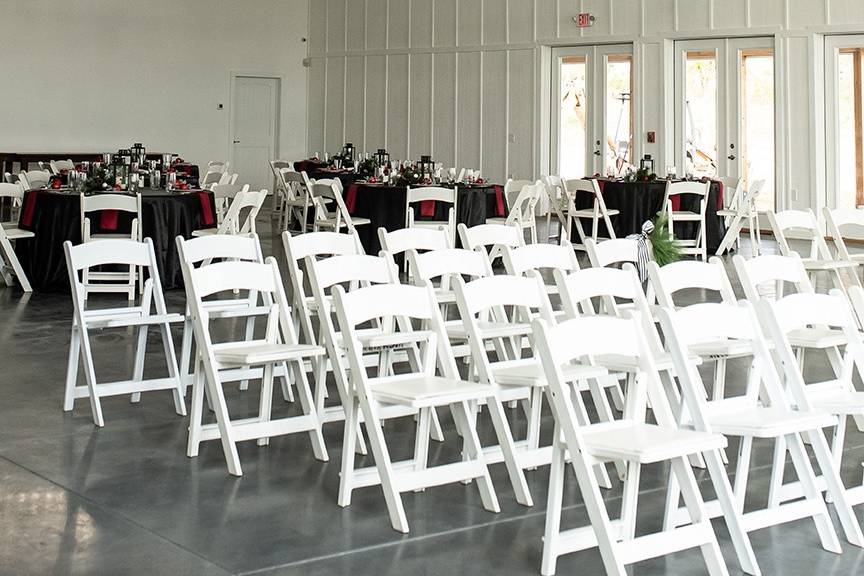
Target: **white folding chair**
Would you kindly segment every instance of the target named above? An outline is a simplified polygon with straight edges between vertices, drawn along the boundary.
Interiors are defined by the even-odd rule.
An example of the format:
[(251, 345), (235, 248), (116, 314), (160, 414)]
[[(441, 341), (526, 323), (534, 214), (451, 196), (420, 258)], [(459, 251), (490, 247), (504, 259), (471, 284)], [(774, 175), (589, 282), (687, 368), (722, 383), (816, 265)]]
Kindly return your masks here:
[[(829, 295), (807, 292), (787, 295), (773, 302), (763, 298), (758, 305), (761, 319), (772, 341), (785, 377), (785, 389), (790, 396), (789, 400), (797, 409), (833, 415), (838, 419), (834, 432), (832, 450), (838, 474), (842, 460), (847, 420), (850, 415), (860, 423), (864, 423), (864, 393), (856, 390), (854, 377), (857, 366), (859, 377), (864, 373), (864, 343), (858, 329), (855, 314), (841, 291), (834, 289)], [(792, 343), (800, 333), (817, 330), (845, 349), (843, 356), (834, 347), (824, 350), (830, 355), (831, 378), (817, 382), (807, 382)], [(769, 501), (774, 503), (800, 497), (801, 484), (783, 485), (784, 446), (778, 444), (775, 450), (775, 466)], [(849, 492), (849, 500), (854, 504), (864, 503), (864, 482)], [(855, 297), (851, 299), (862, 310), (864, 291), (859, 287), (854, 287)]]
[[(500, 443), (507, 442), (508, 432), (494, 389), (486, 384), (468, 382), (460, 379), (432, 287), (385, 284), (345, 292), (341, 286), (334, 287), (334, 302), (340, 330), (344, 335), (350, 367), (352, 399), (346, 407), (346, 430), (354, 430), (358, 412), (362, 412), (375, 461), (375, 467), (354, 471), (354, 485), (358, 487), (381, 484), (394, 530), (408, 533), (408, 523), (399, 493), (476, 479), (484, 508), (495, 513), (500, 510), (475, 425), (470, 403), (486, 399)], [(377, 342), (379, 346), (410, 345), (419, 349), (420, 365), (394, 375), (388, 370), (373, 376), (367, 375), (363, 359), (365, 345), (360, 340), (358, 327), (372, 320), (385, 321), (389, 318), (402, 318), (402, 322), (389, 324), (400, 329)], [(400, 462), (392, 462), (378, 411), (390, 404), (419, 411), (414, 458)], [(449, 407), (463, 442), (463, 459), (457, 462), (428, 467), (428, 438), (435, 407)], [(353, 434), (346, 434), (344, 454), (353, 454)], [(412, 328), (412, 320), (425, 324), (420, 330)]]
[(585, 251), (587, 252), (591, 266), (600, 268), (612, 266), (622, 265), (626, 263), (630, 263), (637, 267), (639, 260), (639, 244), (637, 240), (633, 239), (611, 239), (596, 244), (591, 238), (585, 239)]
[(468, 228), (464, 223), (460, 223), (457, 228), (462, 247), (469, 250), (482, 251), (488, 258), (490, 265), (500, 255), (504, 246), (515, 248), (525, 245), (524, 236), (520, 227), (516, 223), (504, 224), (482, 224)]
[(211, 189), (215, 185), (220, 184), (225, 173), (221, 171), (208, 170), (205, 174), (203, 178), (201, 178), (199, 182), (199, 186), (203, 189)]
[[(192, 315), (197, 354), (187, 453), (190, 457), (196, 456), (201, 442), (220, 438), (229, 473), (236, 476), (242, 475), (236, 442), (256, 439), (259, 446), (267, 445), (271, 436), (308, 432), (316, 460), (327, 461), (328, 457), (305, 369), (305, 361), (323, 355), (325, 350), (318, 346), (298, 344), (289, 315), (290, 308), (275, 259), (271, 257), (265, 262), (223, 261), (193, 269), (181, 254), (181, 262), (189, 307)], [(222, 375), (225, 370), (249, 367), (263, 367), (258, 416), (232, 421), (223, 389)], [(274, 368), (287, 363), (296, 387), (302, 411), (301, 415), (272, 418)], [(211, 333), (215, 319), (230, 321), (252, 315), (266, 317), (264, 335), (260, 338), (214, 342)], [(207, 309), (205, 299), (236, 291), (248, 292), (257, 296), (256, 305), (214, 318)], [(202, 424), (205, 386), (216, 417), (216, 424)], [(181, 238), (177, 246), (182, 255), (184, 244)]]
[(284, 191), (279, 202), (280, 208), (280, 218), (279, 225), (280, 229), (287, 230), (291, 225), (292, 218), (298, 222), (300, 232), (305, 233), (307, 224), (304, 219), (308, 217), (308, 210), (312, 205), (309, 190), (310, 183), (305, 172), (296, 172), (289, 168), (282, 168), (277, 171), (277, 180)]
[[(542, 176), (541, 180), (545, 186), (547, 196), (549, 205), (546, 215), (547, 242), (553, 238), (563, 239), (566, 230), (569, 240), (570, 225), (569, 212), (566, 189), (563, 181), (560, 176), (552, 175)], [(552, 217), (553, 212), (558, 221), (558, 232), (557, 236), (551, 234)]]
[(208, 171), (212, 171), (216, 172), (223, 173), (227, 172), (229, 167), (229, 162), (225, 161), (209, 161), (207, 167)]
[(68, 171), (75, 170), (75, 165), (70, 158), (66, 160), (50, 160), (49, 164), (51, 173), (55, 175), (59, 175), (64, 171)]
[[(445, 229), (451, 244), (455, 243), (456, 229), (456, 222), (458, 194), (458, 187), (451, 188), (433, 187), (420, 187), (414, 188), (408, 187), (406, 191), (406, 213), (405, 228)], [(425, 201), (438, 202), (451, 205), (449, 206), (447, 219), (443, 221), (437, 220), (416, 220), (414, 205)]]
[[(94, 424), (104, 426), (101, 402), (102, 397), (132, 393), (135, 402), (140, 392), (160, 390), (172, 390), (176, 413), (185, 416), (186, 412), (183, 396), (183, 387), (177, 365), (170, 324), (184, 321), (183, 315), (168, 313), (165, 303), (152, 243), (149, 238), (142, 242), (118, 239), (102, 240), (74, 246), (68, 241), (63, 243), (74, 308), (63, 407), (64, 411), (72, 411), (75, 398), (89, 398)], [(110, 308), (87, 309), (85, 298), (88, 288), (82, 280), (83, 273), (89, 268), (102, 265), (119, 265), (149, 270), (139, 305)], [(96, 331), (127, 328), (137, 329), (133, 377), (128, 380), (109, 382), (98, 382), (95, 370), (90, 332)], [(160, 378), (143, 378), (148, 329), (151, 325), (160, 329), (168, 376)], [(79, 359), (82, 361), (86, 385), (77, 386)]]
[[(677, 182), (667, 181), (664, 202), (670, 238), (674, 238), (679, 246), (682, 254), (695, 255), (707, 262), (707, 242), (705, 218), (710, 187), (710, 182), (703, 182), (687, 181)], [(674, 228), (676, 223), (688, 223), (695, 226), (696, 230), (695, 239), (683, 239), (674, 236)], [(673, 199), (683, 200), (688, 197), (696, 196), (698, 200), (698, 210), (673, 209)]]
[[(507, 274), (515, 276), (523, 276), (532, 270), (542, 273), (544, 272), (551, 273), (559, 269), (563, 274), (579, 270), (580, 268), (574, 249), (566, 238), (562, 238), (560, 245), (536, 244), (512, 248), (508, 246), (503, 246), (503, 262)], [(558, 289), (555, 283), (545, 284), (548, 294), (558, 294)]]
[(217, 217), (217, 224), (221, 224), (223, 221), (232, 201), (240, 191), (245, 193), (249, 191), (249, 185), (214, 184), (209, 188), (213, 192)]
[[(313, 231), (328, 230), (337, 232), (344, 228), (351, 234), (356, 234), (356, 226), (369, 225), (371, 220), (359, 217), (353, 218), (348, 211), (342, 195), (341, 184), (338, 178), (326, 183), (322, 180), (313, 182), (310, 189), (311, 196), (315, 209)], [(335, 206), (332, 212), (328, 206), (331, 202)]]
[(529, 181), (509, 180), (505, 188), (505, 194), (508, 206), (508, 214), (506, 218), (496, 217), (486, 219), (485, 224), (514, 225), (520, 229), (523, 235), (525, 228), (529, 230), (532, 243), (537, 243), (536, 220), (535, 207), (544, 191), (544, 185), (539, 181), (533, 184)]
[[(252, 191), (241, 190), (236, 192), (228, 210), (217, 228), (194, 230), (191, 236), (196, 237), (227, 234), (234, 235), (243, 235), (256, 234), (256, 222), (257, 216), (268, 194), (268, 190)], [(245, 211), (245, 219), (243, 215)]]
[[(275, 159), (268, 162), (274, 177), (274, 193), (272, 197), (272, 210), (277, 213), (282, 211), (282, 204), (285, 198), (286, 190), (282, 183), (282, 179), (279, 172), (284, 169), (288, 171), (293, 171), (293, 162), (287, 160)], [(281, 219), (280, 224), (281, 227)]]
[[(81, 239), (83, 244), (93, 241), (112, 239), (127, 239), (140, 242), (142, 214), (140, 193), (134, 195), (114, 194), (104, 194), (86, 195), (82, 193), (80, 199)], [(130, 301), (134, 299), (136, 279), (143, 286), (143, 279), (136, 267), (129, 267), (128, 272), (110, 271), (91, 271), (85, 268), (82, 275), (85, 290), (84, 299), (92, 292), (126, 292)], [(89, 213), (111, 211), (130, 213), (134, 215), (129, 232), (93, 233)]]
[[(700, 299), (704, 299), (704, 292), (716, 293), (719, 301), (733, 305), (738, 302), (722, 261), (714, 255), (708, 262), (685, 260), (671, 263), (661, 267), (654, 262), (649, 262), (649, 302), (651, 294), (655, 295), (658, 305), (672, 309), (681, 308), (674, 301), (675, 294), (685, 290), (701, 290)], [(703, 342), (698, 346), (690, 349), (690, 354), (696, 354), (705, 361), (715, 361), (715, 366), (712, 400), (720, 400), (724, 397), (726, 376), (727, 359), (751, 355), (751, 348), (748, 344), (742, 347), (734, 340), (722, 339), (715, 342)]]
[(30, 171), (22, 170), (18, 175), (18, 180), (22, 185), (24, 190), (29, 190), (45, 188), (49, 185), (51, 173), (46, 170), (36, 170)]
[[(591, 238), (596, 244), (600, 238), (598, 233), (600, 221), (605, 225), (609, 239), (616, 239), (616, 234), (610, 218), (619, 214), (618, 210), (609, 210), (606, 206), (597, 179), (571, 179), (564, 182), (568, 211), (567, 232), (569, 237), (571, 230), (571, 222), (575, 223), (576, 229), (581, 242), (573, 246), (578, 249), (585, 250), (585, 242), (588, 237), (585, 233), (581, 220), (586, 219), (591, 220), (592, 226)], [(577, 209), (575, 205), (576, 196), (581, 193), (593, 195), (592, 208), (588, 209)]]
[(753, 256), (760, 254), (761, 236), (758, 211), (756, 205), (759, 195), (764, 185), (765, 180), (757, 180), (752, 183), (748, 191), (743, 191), (743, 179), (738, 179), (729, 208), (717, 211), (717, 215), (725, 218), (726, 233), (716, 252), (718, 256), (732, 249), (733, 244), (740, 253), (740, 234), (746, 222), (748, 227), (751, 244), (751, 252)]
[[(718, 460), (717, 450), (726, 446), (726, 439), (717, 434), (677, 429), (671, 415), (659, 408), (665, 405), (652, 358), (637, 320), (600, 316), (574, 318), (551, 328), (543, 319), (534, 320), (534, 338), (548, 384), (546, 390), (555, 420), (555, 426), (541, 570), (542, 575), (554, 574), (558, 556), (597, 547), (608, 575), (626, 576), (625, 565), (699, 546), (711, 574), (727, 574), (726, 567), (697, 483), (687, 460), (688, 455), (701, 455)], [(612, 422), (591, 423), (578, 395), (573, 394), (564, 370), (572, 365), (604, 366), (597, 358), (620, 353), (637, 358), (640, 377), (629, 393), (628, 408), (623, 418)], [(640, 472), (643, 465), (665, 461), (671, 464), (671, 473), (683, 487), (686, 505), (693, 522), (691, 526), (636, 536), (635, 529), (638, 506)], [(609, 461), (626, 461), (627, 473), (620, 519), (611, 520), (592, 468), (597, 464)], [(562, 505), (566, 464), (569, 455), (591, 524), (561, 531)], [(659, 425), (645, 423), (646, 398), (650, 398)], [(722, 493), (724, 486), (711, 476)]]
[[(214, 260), (226, 260), (265, 263), (257, 235), (242, 236), (228, 235), (214, 235), (188, 240), (178, 237), (175, 242), (183, 244), (183, 250), (178, 252), (184, 260), (184, 264), (190, 267), (210, 265)], [(203, 304), (211, 318), (235, 315), (237, 310), (249, 310), (255, 307), (257, 298), (254, 292), (228, 299), (206, 300)], [(193, 330), (191, 313), (187, 303), (182, 339), (180, 369), (185, 391), (187, 387), (193, 384), (192, 359)], [(262, 368), (243, 367), (236, 369), (223, 371), (221, 378), (223, 382), (240, 380), (240, 390), (247, 390), (249, 378), (261, 378)], [(283, 398), (293, 403), (294, 399), (288, 376), (287, 366), (281, 365), (274, 375), (281, 377)], [(247, 316), (246, 321), (245, 333), (247, 341), (254, 338), (255, 316)]]
[[(390, 232), (381, 226), (377, 231), (381, 248), (393, 257), (403, 255), (410, 250), (422, 251), (439, 250), (451, 248), (453, 244), (453, 236), (445, 225), (436, 228), (418, 227), (408, 227)], [(403, 269), (408, 270), (407, 258), (404, 263)]]
[(864, 236), (864, 210), (854, 209), (831, 209), (823, 206), (823, 213), (825, 218), (828, 235), (832, 238), (836, 251), (835, 260), (856, 264), (856, 269), (849, 272), (854, 285), (863, 286), (858, 274), (857, 267), (864, 265), (864, 253), (855, 253), (849, 250), (846, 239), (861, 240)]
[(767, 216), (781, 255), (790, 256), (795, 252), (790, 246), (787, 232), (791, 232), (795, 237), (804, 239), (810, 243), (809, 255), (801, 254), (803, 264), (815, 286), (815, 277), (818, 272), (827, 272), (834, 288), (845, 289), (841, 274), (843, 270), (849, 271), (851, 275), (856, 276), (856, 263), (840, 259), (834, 259), (829, 250), (822, 231), (812, 210), (787, 210), (775, 213), (769, 210)]
[(16, 255), (12, 242), (19, 239), (26, 239), (36, 237), (33, 232), (20, 229), (17, 223), (18, 212), (20, 211), (24, 190), (20, 183), (0, 183), (0, 202), (4, 198), (10, 198), (10, 213), (11, 221), (5, 222), (0, 222), (0, 264), (0, 273), (8, 286), (13, 286), (16, 276), (24, 292), (32, 292), (32, 287)]
[[(853, 544), (861, 546), (864, 540), (821, 428), (834, 425), (837, 421), (831, 414), (790, 407), (756, 314), (748, 301), (736, 305), (721, 303), (703, 303), (676, 310), (661, 308), (658, 312), (668, 348), (673, 356), (681, 394), (691, 398), (682, 422), (682, 426), (740, 438), (734, 485), (734, 508), (742, 517), (744, 530), (748, 532), (806, 518), (813, 518), (822, 547), (839, 554), (841, 548), (803, 441), (804, 436), (808, 439), (847, 538)], [(706, 400), (705, 391), (697, 366), (687, 360), (688, 350), (702, 342), (712, 342), (721, 339), (735, 339), (752, 347), (754, 365), (743, 394), (713, 401)], [(753, 439), (774, 440), (776, 444), (788, 447), (794, 468), (803, 488), (800, 500), (788, 503), (770, 502), (763, 508), (745, 508)], [(681, 526), (691, 523), (686, 511), (678, 508), (678, 487), (670, 481), (665, 526)], [(729, 516), (722, 500), (708, 503), (709, 516)], [(711, 468), (718, 464), (705, 458)], [(776, 459), (773, 474), (778, 474)], [(778, 467), (785, 466), (785, 458)]]

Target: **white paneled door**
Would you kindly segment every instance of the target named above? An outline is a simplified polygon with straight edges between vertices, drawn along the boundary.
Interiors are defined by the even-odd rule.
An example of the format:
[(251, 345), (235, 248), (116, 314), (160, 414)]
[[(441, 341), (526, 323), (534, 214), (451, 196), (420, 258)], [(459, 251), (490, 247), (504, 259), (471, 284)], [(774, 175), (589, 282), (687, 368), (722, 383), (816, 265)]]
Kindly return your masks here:
[(233, 77), (231, 133), (232, 139), (231, 168), (240, 175), (238, 183), (249, 184), (251, 189), (272, 189), (273, 177), (268, 163), (278, 155), (278, 125), (280, 94), (280, 79), (268, 77), (237, 76)]
[(864, 206), (864, 98), (862, 88), (864, 73), (864, 35), (825, 36), (825, 102), (826, 124), (826, 199), (828, 207), (849, 209)]
[(632, 44), (554, 48), (552, 60), (552, 90), (551, 171), (565, 178), (580, 178), (597, 173), (608, 175), (622, 175), (633, 165), (632, 94)]
[[(765, 180), (757, 205), (760, 210), (775, 209), (775, 155), (774, 40), (770, 38), (730, 38), (724, 39), (681, 41), (675, 42), (675, 139), (676, 145), (675, 168), (678, 175), (744, 178), (746, 190), (754, 180)], [(657, 167), (658, 171), (665, 171), (665, 167)]]

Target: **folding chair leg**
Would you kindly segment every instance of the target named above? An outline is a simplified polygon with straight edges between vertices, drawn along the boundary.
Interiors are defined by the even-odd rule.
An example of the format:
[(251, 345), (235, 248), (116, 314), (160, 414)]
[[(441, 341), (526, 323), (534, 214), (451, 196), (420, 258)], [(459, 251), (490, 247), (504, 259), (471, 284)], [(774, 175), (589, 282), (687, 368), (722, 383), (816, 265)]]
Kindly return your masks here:
[(315, 458), (321, 461), (328, 461), (329, 458), (323, 436), (320, 415), (316, 410), (302, 360), (289, 363), (293, 368), (295, 384), (303, 415), (312, 415), (316, 424), (314, 428), (309, 431), (309, 435)]
[(280, 366), (282, 370), (283, 375), (279, 377), (281, 385), (283, 400), (292, 404), (295, 400), (292, 386), (289, 377), (289, 373), (287, 363), (283, 362)]
[(361, 434), (358, 423), (358, 413), (359, 407), (356, 398), (346, 398), (343, 405), (345, 413), (340, 481), (337, 503), (341, 508), (350, 505), (353, 486), (353, 480), (355, 445), (358, 434)]
[(629, 462), (627, 466), (627, 472), (624, 484), (621, 507), (622, 537), (623, 540), (631, 540), (635, 537), (636, 517), (638, 499), (641, 465), (637, 462)]
[(79, 330), (74, 326), (72, 327), (70, 338), (69, 356), (67, 363), (67, 373), (64, 397), (63, 410), (68, 412), (72, 410), (74, 405), (75, 389), (77, 382), (78, 366), (81, 346)]
[[(13, 270), (15, 275), (25, 292), (32, 292), (32, 287), (15, 253), (12, 244), (5, 235), (0, 241), (0, 248), (6, 255), (6, 259)], [(7, 278), (7, 283), (9, 283), (9, 279)]]
[(233, 428), (227, 408), (227, 404), (222, 387), (221, 381), (218, 380), (218, 372), (209, 367), (209, 363), (205, 362), (205, 378), (207, 393), (211, 402), (220, 434), (220, 438), (229, 474), (236, 476), (243, 476), (236, 445)]
[[(143, 379), (144, 364), (145, 360), (147, 335), (149, 331), (149, 326), (143, 325), (138, 328), (138, 335), (136, 347), (136, 352), (133, 373), (133, 379), (137, 382), (141, 382)], [(139, 392), (133, 392), (130, 401), (133, 403), (139, 403), (141, 394)]]
[(781, 437), (776, 440), (774, 448), (772, 467), (772, 473), (770, 477), (768, 507), (777, 507), (782, 503), (781, 492), (784, 480), (786, 456), (786, 442), (785, 437)]
[[(420, 471), (425, 470), (427, 466), (429, 446), (430, 426), (431, 417), (430, 412), (434, 410), (433, 408), (424, 408), (419, 410), (416, 432), (414, 456), (414, 471)], [(424, 492), (425, 488), (418, 488), (414, 492)]]
[(88, 335), (85, 333), (80, 335), (81, 348), (84, 358), (84, 370), (87, 384), (89, 391), (89, 399), (93, 416), (94, 422), (98, 427), (104, 427), (104, 419), (102, 413), (100, 400), (98, 395), (95, 370)]
[[(471, 417), (471, 410), (467, 402), (462, 402), (450, 405), (454, 419), (462, 420), (463, 428), (463, 449), (471, 459), (479, 461), (485, 469), (484, 473), (476, 479), (482, 502), (485, 509), (496, 513), (501, 512), (488, 469), (485, 463), (481, 444)], [(503, 410), (498, 402), (494, 400), (488, 404), (497, 404), (497, 409), (500, 410), (499, 415), (503, 415)], [(490, 415), (493, 409), (490, 405)]]
[(734, 493), (738, 507), (739, 512), (743, 511), (744, 502), (746, 495), (746, 491), (749, 475), (752, 447), (752, 437), (742, 437), (740, 441), (738, 463), (737, 461), (736, 472), (734, 487)]
[[(271, 419), (273, 390), (273, 364), (269, 363), (264, 366), (261, 387), (261, 392), (259, 402), (259, 420), (262, 422), (269, 422)], [(269, 437), (262, 437), (257, 440), (257, 446), (265, 446), (269, 444)]]
[(712, 392), (712, 396), (713, 400), (722, 400), (725, 395), (725, 385), (727, 361), (727, 358), (717, 358), (715, 365), (714, 386)]
[[(518, 503), (527, 506), (533, 506), (533, 502), (522, 467), (519, 461), (519, 455), (516, 450), (511, 431), (507, 422), (505, 413), (498, 398), (493, 397), (488, 400), (487, 404), (498, 441), (503, 453), (505, 465)], [(463, 427), (463, 434), (467, 436), (469, 434)]]
[(549, 478), (549, 482), (541, 567), (541, 575), (550, 576), (555, 573), (557, 561), (557, 540), (560, 534), (565, 468), (565, 449), (560, 437), (561, 433), (559, 426), (556, 422), (553, 438), (552, 457)]
[(187, 442), (187, 457), (197, 457), (199, 453), (199, 449), (201, 441), (201, 431), (203, 423), (203, 414), (204, 392), (205, 384), (203, 366), (199, 358), (196, 357), (196, 366), (194, 370), (190, 410), (189, 434)]
[(176, 381), (175, 390), (172, 391), (175, 405), (175, 412), (179, 415), (186, 416), (186, 408), (184, 399), (185, 391), (185, 385), (183, 384), (179, 369), (176, 362), (176, 357), (174, 345), (169, 324), (163, 323), (160, 328), (163, 345), (163, 349), (166, 359), (166, 366), (170, 377)]
[(192, 341), (193, 336), (191, 322), (185, 319), (181, 344), (181, 358), (179, 366), (184, 398), (186, 394), (186, 390), (190, 383), (193, 375), (189, 372), (191, 359)]
[[(596, 379), (589, 379), (588, 384), (589, 390), (595, 405), (595, 409), (601, 422), (610, 422), (614, 421), (614, 417), (606, 395)], [(606, 467), (601, 463), (598, 468), (601, 472), (598, 478), (599, 485), (604, 488), (611, 488), (611, 482), (606, 471)], [(623, 479), (626, 475), (626, 464), (617, 459), (614, 463), (619, 479)], [(578, 394), (578, 387), (575, 392)]]
[[(249, 317), (246, 321), (245, 339), (247, 342), (252, 340), (254, 337), (254, 329), (255, 317)], [(249, 380), (242, 380), (239, 385), (239, 389), (244, 391), (248, 390), (249, 384)], [(249, 368), (248, 366), (244, 366), (244, 368)]]
[(437, 413), (436, 409), (432, 407), (431, 412), (431, 432), (430, 434), (432, 439), (438, 442), (444, 442), (444, 436)]

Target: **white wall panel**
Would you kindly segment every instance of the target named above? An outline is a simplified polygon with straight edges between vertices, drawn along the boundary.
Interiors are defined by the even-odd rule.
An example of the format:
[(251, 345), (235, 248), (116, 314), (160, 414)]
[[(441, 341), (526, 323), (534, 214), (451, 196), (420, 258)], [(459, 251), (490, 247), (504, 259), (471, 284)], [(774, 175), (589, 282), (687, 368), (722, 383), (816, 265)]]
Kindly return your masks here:
[(386, 56), (371, 55), (366, 58), (366, 75), (365, 122), (366, 126), (365, 135), (365, 147), (367, 151), (376, 150), (380, 147), (385, 147), (386, 136), (385, 131), (386, 90), (387, 70)]
[(864, 3), (860, 0), (831, 0), (829, 5), (830, 11), (829, 17), (832, 24), (840, 24), (845, 23), (860, 22), (864, 21)]
[[(387, 21), (387, 0), (366, 0), (366, 45), (369, 50), (381, 49), (386, 47)], [(356, 2), (358, 0), (351, 0)], [(313, 0), (313, 3), (317, 3)]]
[(634, 35), (639, 33), (640, 21), (639, 15), (640, 13), (641, 0), (611, 0), (612, 22), (612, 30), (615, 35)]
[(535, 16), (537, 20), (537, 34), (538, 38), (547, 39), (556, 37), (557, 25), (557, 0), (536, 0), (535, 5)]
[[(789, 75), (788, 80), (788, 95), (789, 101), (788, 116), (790, 120), (786, 134), (787, 141), (795, 144), (788, 146), (789, 157), (788, 166), (788, 180), (790, 191), (789, 208), (805, 208), (810, 206), (810, 163), (812, 140), (809, 130), (810, 91), (804, 88), (809, 85), (808, 70), (808, 40), (804, 38), (787, 38), (787, 50)], [(796, 192), (797, 200), (792, 195), (793, 188)]]
[(327, 0), (327, 51), (334, 52), (344, 51), (345, 47), (346, 21), (346, 0)]
[(387, 76), (387, 149), (395, 159), (407, 159), (408, 155), (407, 146), (408, 142), (409, 114), (409, 55), (388, 55)]
[(612, 16), (611, 12), (612, 4), (611, 0), (583, 0), (582, 11), (590, 13), (595, 16), (595, 21), (594, 25), (588, 28), (584, 29), (584, 35), (586, 38), (607, 36), (612, 33)]
[(756, 26), (783, 25), (784, 19), (785, 0), (750, 0), (750, 26)]
[(347, 2), (347, 49), (350, 51), (361, 51), (365, 49), (365, 36), (366, 32), (365, 11), (365, 0), (352, 0)]
[(535, 3), (522, 0), (509, 0), (507, 5), (508, 15), (509, 43), (526, 43), (534, 41), (534, 17)]
[(329, 150), (337, 150), (344, 142), (344, 101), (345, 79), (345, 57), (330, 57), (327, 63), (327, 85), (325, 147)]
[(432, 42), (433, 14), (433, 4), (432, 0), (411, 0), (411, 37), (410, 42), (412, 47), (421, 48), (427, 48), (431, 46)]
[(725, 0), (719, 2), (713, 1), (713, 16), (714, 28), (719, 29), (738, 29), (745, 28), (747, 24), (747, 0)]
[(481, 54), (477, 52), (458, 53), (457, 98), (457, 163), (461, 166), (477, 170), (480, 166), (480, 129), (481, 107)]
[(533, 179), (536, 174), (533, 163), (534, 151), (534, 106), (535, 94), (533, 87), (535, 83), (534, 74), (535, 57), (533, 50), (512, 50), (509, 57), (508, 122), (508, 133), (514, 136), (515, 142), (507, 144), (508, 158), (507, 174), (522, 179)]
[(451, 53), (434, 54), (434, 75), (433, 108), (434, 119), (432, 128), (434, 145), (433, 158), (437, 161), (442, 162), (449, 166), (455, 165), (456, 104), (456, 54)]
[(410, 96), (410, 108), (409, 123), (410, 127), (409, 150), (409, 158), (418, 160), (421, 154), (432, 154), (431, 138), (432, 86), (432, 54), (426, 53), (411, 55), (410, 60), (411, 80), (409, 88)]
[(649, 36), (664, 32), (672, 31), (674, 29), (675, 13), (675, 0), (641, 0), (644, 7), (642, 11), (644, 19), (643, 24), (645, 35)]
[(787, 0), (789, 8), (789, 23), (791, 28), (803, 28), (822, 25), (826, 23), (826, 12), (825, 1), (819, 2), (812, 0)]
[(324, 52), (326, 48), (327, 38), (327, 3), (323, 1), (316, 2), (312, 1), (309, 7), (309, 35), (308, 42), (310, 52), (315, 53)]
[(482, 4), (483, 14), (483, 43), (487, 45), (492, 44), (503, 44), (507, 42), (507, 0), (483, 0)]
[(506, 173), (507, 127), (507, 53), (503, 51), (490, 51), (483, 54), (482, 95), (482, 137), (481, 141), (482, 149), (482, 164), (481, 169), (484, 174), (499, 176)]
[(388, 47), (392, 49), (406, 48), (409, 46), (410, 26), (409, 16), (410, 8), (410, 0), (389, 0), (388, 35)]
[(677, 18), (679, 30), (705, 30), (710, 29), (709, 8), (709, 0), (687, 0), (677, 2)]
[(458, 0), (458, 25), (457, 29), (458, 33), (457, 41), (459, 46), (474, 46), (479, 45), (481, 40), (482, 12), (482, 0)]
[(434, 42), (435, 46), (456, 46), (456, 40), (457, 0), (429, 0), (434, 2)]
[(365, 56), (350, 56), (346, 60), (345, 113), (345, 141), (354, 143), (357, 148), (362, 150), (364, 142), (364, 126)]
[(326, 86), (326, 70), (327, 60), (323, 58), (312, 58), (309, 70), (309, 80), (307, 138), (308, 153), (322, 152), (326, 151), (324, 139)]

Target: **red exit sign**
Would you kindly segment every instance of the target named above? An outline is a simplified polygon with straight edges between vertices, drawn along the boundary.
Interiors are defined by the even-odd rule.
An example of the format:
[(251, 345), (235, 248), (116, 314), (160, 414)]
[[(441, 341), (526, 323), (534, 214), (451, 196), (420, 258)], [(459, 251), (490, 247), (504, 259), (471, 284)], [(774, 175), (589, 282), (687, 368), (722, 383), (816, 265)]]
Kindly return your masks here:
[(574, 22), (580, 27), (591, 27), (595, 21), (595, 17), (589, 13), (581, 13), (573, 18)]

